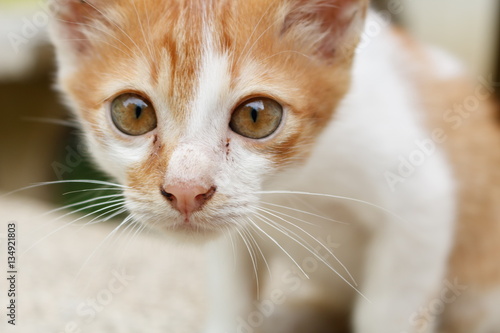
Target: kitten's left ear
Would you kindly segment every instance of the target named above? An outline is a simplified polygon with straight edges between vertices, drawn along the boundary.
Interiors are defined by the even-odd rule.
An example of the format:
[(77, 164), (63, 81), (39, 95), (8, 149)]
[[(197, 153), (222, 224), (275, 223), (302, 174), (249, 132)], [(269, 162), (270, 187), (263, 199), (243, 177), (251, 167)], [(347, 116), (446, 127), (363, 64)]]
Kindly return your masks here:
[(288, 35), (295, 39), (299, 39), (308, 44), (313, 48), (313, 52), (324, 59), (331, 60), (337, 56), (344, 57), (351, 57), (357, 45), (364, 25), (364, 21), (369, 5), (369, 0), (289, 0), (290, 10), (285, 18), (282, 30), (282, 35)]
[(92, 43), (99, 38), (98, 34), (103, 34), (106, 22), (103, 18), (102, 11), (97, 7), (104, 3), (100, 0), (87, 1), (89, 0), (50, 0), (50, 6), (52, 14), (52, 20), (50, 29), (52, 40), (56, 47), (57, 54), (60, 61), (64, 63), (69, 62), (77, 62), (81, 60), (81, 56), (91, 53)]

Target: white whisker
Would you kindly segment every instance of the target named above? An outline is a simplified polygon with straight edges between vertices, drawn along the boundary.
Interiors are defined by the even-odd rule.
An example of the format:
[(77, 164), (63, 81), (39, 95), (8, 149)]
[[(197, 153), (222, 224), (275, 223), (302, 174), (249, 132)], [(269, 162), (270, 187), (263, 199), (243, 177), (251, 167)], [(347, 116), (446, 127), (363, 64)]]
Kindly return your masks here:
[[(108, 204), (114, 204), (119, 203), (123, 204), (125, 203), (125, 199), (121, 198), (121, 199), (112, 200), (98, 203), (83, 207), (76, 210), (71, 211), (65, 214), (59, 216), (51, 221), (51, 223), (55, 222), (63, 218), (88, 209), (91, 208), (102, 206)], [(94, 211), (88, 214), (81, 218), (84, 218), (91, 215), (92, 215), (112, 206), (108, 206), (100, 209), (96, 211)]]
[[(257, 264), (254, 251), (250, 244), (248, 242), (246, 238), (244, 233), (238, 228), (236, 228), (236, 230), (240, 236), (244, 243), (247, 249), (251, 259), (253, 267), (256, 280), (256, 285), (258, 293), (259, 293), (260, 293), (259, 279), (257, 269)], [(259, 299), (259, 294), (258, 294), (256, 299)]]
[[(264, 255), (258, 243), (253, 235), (251, 231), (248, 232), (248, 233), (256, 247), (260, 254), (266, 266), (269, 273), (270, 278), (272, 281), (272, 272), (269, 265), (267, 260)], [(247, 225), (251, 228), (252, 227), (254, 227), (254, 225), (252, 224)]]
[[(361, 296), (367, 301), (371, 302), (366, 296), (351, 283), (345, 278), (318, 254), (303, 244), (293, 236), (279, 228), (273, 221), (266, 217), (260, 214), (255, 216), (269, 226), (274, 229), (286, 236), (302, 247), (310, 253), (316, 258), (322, 262), (346, 283), (352, 288)], [(293, 232), (288, 229), (286, 230), (291, 233), (297, 235)]]
[[(354, 278), (347, 268), (330, 249), (321, 242), (314, 237), (314, 236), (304, 229), (279, 216), (272, 213), (261, 208), (257, 208), (257, 209), (266, 213), (281, 220), (286, 223), (293, 226), (301, 231), (312, 239), (324, 249), (338, 262), (348, 275), (353, 282), (355, 286), (359, 286), (358, 285)], [(305, 242), (311, 249), (313, 248), (310, 244), (297, 234), (292, 231), (293, 230), (288, 229), (283, 226), (280, 226), (286, 229), (285, 230), (292, 233), (301, 240)]]
[[(40, 215), (40, 217), (43, 217), (60, 211), (68, 209), (73, 207), (82, 205), (100, 200), (105, 199), (120, 197), (123, 195), (121, 194), (115, 194), (111, 195), (107, 195), (89, 199), (79, 202), (71, 204), (65, 205), (65, 206), (54, 209)], [(85, 208), (83, 209), (95, 207), (93, 206), (87, 206), (89, 207), (83, 207)], [(66, 216), (68, 215), (64, 215), (62, 217)], [(72, 213), (74, 212), (76, 211), (72, 211)]]
[(78, 193), (96, 191), (122, 191), (122, 189), (118, 188), (94, 188), (92, 189), (87, 189), (71, 191), (63, 193), (62, 195), (66, 195)]
[[(80, 217), (73, 221), (69, 223), (63, 225), (57, 228), (48, 234), (37, 241), (33, 244), (26, 250), (22, 253), (24, 254), (28, 252), (33, 248), (46, 239), (63, 229), (69, 226), (74, 224), (79, 221), (89, 216), (99, 212), (105, 209), (107, 209), (115, 207), (121, 205), (123, 206), (124, 202), (119, 202), (117, 204), (105, 207)], [(65, 215), (57, 218), (56, 220), (60, 220), (59, 219), (70, 214)], [(73, 212), (71, 213), (77, 213), (75, 212), (77, 211)], [(89, 208), (90, 206), (89, 207), (85, 207), (85, 208)], [(115, 202), (117, 201), (113, 201), (111, 202)], [(105, 204), (107, 203), (103, 203), (101, 204)]]
[(79, 128), (78, 124), (77, 122), (60, 119), (47, 118), (41, 117), (22, 117), (21, 120), (29, 122), (45, 123), (48, 124), (59, 125), (72, 128)]
[[(128, 248), (133, 241), (135, 241), (135, 240), (147, 226), (146, 224), (143, 224), (139, 222), (136, 222), (135, 225), (137, 225), (137, 228), (134, 232), (135, 226), (131, 229), (131, 232), (133, 232), (132, 236), (130, 237), (124, 247), (126, 249)], [(123, 251), (124, 253), (126, 252), (124, 251)]]
[(91, 259), (97, 252), (105, 243), (108, 239), (114, 235), (123, 225), (127, 223), (132, 219), (132, 215), (130, 214), (116, 227), (105, 237), (91, 253), (84, 262), (77, 273), (75, 277), (75, 281), (77, 279), (85, 267)]
[(316, 193), (297, 191), (260, 191), (254, 193), (259, 194), (293, 194), (313, 196), (328, 198), (339, 199), (363, 204), (371, 207), (376, 208), (396, 218), (401, 221), (406, 222), (405, 220), (391, 211), (385, 208), (375, 204), (359, 199), (346, 197), (342, 196), (327, 194)]
[(109, 182), (96, 180), (61, 180), (57, 181), (43, 182), (27, 186), (16, 190), (0, 195), (0, 198), (4, 197), (23, 191), (43, 186), (54, 185), (68, 183), (84, 183), (100, 185), (113, 186), (124, 189), (128, 189), (129, 187)]
[[(56, 218), (44, 223), (40, 226), (31, 231), (33, 234), (37, 232), (49, 225), (65, 217), (79, 212), (87, 209), (104, 205), (109, 203), (113, 203), (117, 202), (122, 199), (118, 199), (120, 200), (115, 200), (103, 202), (88, 206), (75, 210), (69, 212)], [(41, 215), (41, 217), (49, 215), (62, 210), (96, 201), (108, 198), (118, 197), (122, 195), (117, 195), (112, 197), (104, 196), (90, 199), (80, 202), (68, 205), (52, 210)]]
[[(136, 225), (140, 225), (138, 224), (140, 223), (134, 220), (131, 220), (131, 224), (130, 222), (122, 231), (120, 235), (113, 241), (113, 245), (117, 243), (122, 237), (123, 235), (126, 239), (130, 234), (131, 232), (135, 227)], [(128, 229), (132, 227), (132, 229), (130, 230)], [(130, 231), (127, 232), (127, 229), (128, 230)], [(125, 236), (126, 231), (127, 233)]]
[[(312, 216), (328, 221), (346, 225), (349, 225), (349, 223), (340, 221), (322, 216), (317, 214), (293, 208), (290, 207), (272, 203), (261, 201), (262, 204), (264, 204), (285, 209), (297, 212), (307, 215)], [(313, 223), (307, 222), (301, 219), (297, 218), (293, 216), (287, 215), (284, 213), (269, 209), (270, 210), (298, 220), (310, 225), (314, 225)]]
[[(127, 209), (122, 206), (116, 205), (120, 207), (117, 207), (109, 211), (107, 211), (99, 215), (88, 222), (84, 224), (83, 224), (81, 228), (83, 228), (90, 225), (99, 224), (105, 222), (106, 222), (119, 215), (127, 211)], [(98, 219), (101, 217), (106, 215), (111, 213), (113, 213), (112, 214), (102, 219)]]
[[(249, 220), (254, 226), (256, 228), (265, 235), (276, 245), (286, 254), (304, 275), (308, 280), (309, 276), (296, 261), (277, 241), (271, 236), (261, 228), (252, 220), (248, 217)], [(258, 216), (255, 216), (260, 219), (262, 219)]]
[(232, 253), (233, 261), (233, 267), (236, 268), (236, 249), (234, 241), (232, 235), (231, 231), (228, 225), (225, 225), (224, 228), (224, 235), (226, 239), (228, 238), (231, 244)]

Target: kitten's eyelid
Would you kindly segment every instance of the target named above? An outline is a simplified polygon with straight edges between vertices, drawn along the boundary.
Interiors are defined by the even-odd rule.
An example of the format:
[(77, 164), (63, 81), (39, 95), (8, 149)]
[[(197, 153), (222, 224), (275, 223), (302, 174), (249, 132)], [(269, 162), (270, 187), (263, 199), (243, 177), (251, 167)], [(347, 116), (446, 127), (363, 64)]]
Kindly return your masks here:
[(248, 94), (243, 97), (244, 98), (239, 98), (236, 103), (235, 102), (233, 106), (230, 113), (232, 115), (237, 108), (246, 103), (252, 100), (261, 99), (267, 99), (275, 101), (280, 104), (283, 108), (285, 111), (285, 108), (289, 108), (290, 106), (289, 104), (285, 102), (278, 96), (272, 95), (274, 94), (260, 93), (251, 93), (253, 94)]
[(137, 95), (149, 101), (153, 107), (154, 107), (152, 99), (150, 98), (148, 94), (140, 90), (139, 90), (132, 88), (124, 88), (126, 89), (121, 89), (117, 91), (117, 92), (102, 100), (102, 104), (106, 104), (107, 103), (111, 104), (114, 100), (120, 96), (127, 94)]

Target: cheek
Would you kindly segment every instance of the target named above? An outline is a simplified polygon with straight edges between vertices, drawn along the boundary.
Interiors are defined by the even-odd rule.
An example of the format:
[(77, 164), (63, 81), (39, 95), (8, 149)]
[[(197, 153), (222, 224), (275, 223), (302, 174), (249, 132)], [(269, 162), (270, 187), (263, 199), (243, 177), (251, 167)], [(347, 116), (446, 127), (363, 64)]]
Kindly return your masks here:
[(171, 152), (164, 149), (163, 145), (157, 143), (157, 141), (154, 137), (151, 144), (152, 148), (135, 161), (123, 167), (126, 174), (126, 185), (142, 193), (148, 194), (159, 195), (160, 187), (164, 182), (166, 171), (168, 167), (168, 161), (171, 156)]
[(272, 163), (269, 157), (245, 145), (235, 146), (230, 149), (231, 150), (222, 166), (220, 174), (220, 178), (225, 179), (228, 188), (238, 188), (241, 190), (249, 192), (260, 190), (263, 178), (268, 174), (273, 172)]
[(254, 144), (250, 147), (262, 160), (261, 164), (265, 166), (267, 176), (271, 173), (275, 173), (290, 166), (302, 163), (307, 159), (314, 137), (318, 135), (321, 130), (321, 128), (315, 126), (311, 120), (302, 115), (293, 114), (289, 112), (285, 119), (277, 135), (267, 142)]
[(127, 184), (127, 173), (133, 166), (138, 165), (147, 160), (152, 151), (152, 142), (155, 139), (150, 134), (143, 137), (133, 138), (120, 137), (110, 125), (108, 119), (103, 115), (104, 111), (98, 111), (94, 120), (98, 120), (92, 123), (84, 122), (84, 131), (87, 144), (96, 164), (109, 175), (123, 184)]

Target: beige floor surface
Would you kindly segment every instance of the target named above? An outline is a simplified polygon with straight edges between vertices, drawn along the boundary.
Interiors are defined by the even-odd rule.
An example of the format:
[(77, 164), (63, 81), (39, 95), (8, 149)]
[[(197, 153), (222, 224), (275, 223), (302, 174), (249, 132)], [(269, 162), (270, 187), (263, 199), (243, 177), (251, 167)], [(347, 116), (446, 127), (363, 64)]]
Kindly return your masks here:
[[(201, 285), (204, 278), (204, 258), (200, 250), (169, 244), (164, 237), (143, 233), (130, 242), (130, 234), (125, 233), (99, 246), (117, 224), (95, 224), (81, 228), (85, 220), (77, 221), (78, 225), (67, 226), (76, 216), (69, 216), (53, 221), (65, 213), (61, 212), (49, 215), (42, 215), (54, 208), (42, 203), (12, 196), (0, 197), (0, 253), (0, 332), (52, 333), (145, 333), (185, 333), (198, 332), (203, 321), (202, 311), (205, 301)], [(17, 294), (17, 326), (8, 325), (4, 305), (8, 304), (7, 293), (7, 253), (5, 236), (8, 222), (17, 222), (18, 259)]]

